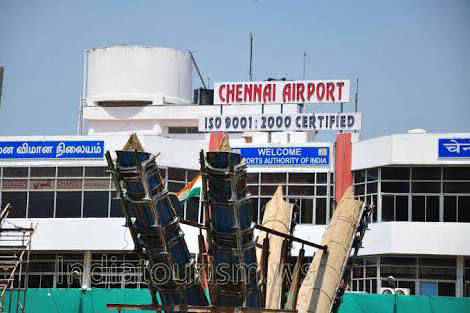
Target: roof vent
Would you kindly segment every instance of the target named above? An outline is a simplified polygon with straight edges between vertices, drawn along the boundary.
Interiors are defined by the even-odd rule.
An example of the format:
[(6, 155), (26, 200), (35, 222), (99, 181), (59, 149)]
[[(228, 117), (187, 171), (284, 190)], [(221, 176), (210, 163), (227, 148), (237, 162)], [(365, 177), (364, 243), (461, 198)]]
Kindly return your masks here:
[(418, 129), (412, 129), (408, 130), (408, 134), (425, 134), (426, 132), (426, 130), (417, 128)]

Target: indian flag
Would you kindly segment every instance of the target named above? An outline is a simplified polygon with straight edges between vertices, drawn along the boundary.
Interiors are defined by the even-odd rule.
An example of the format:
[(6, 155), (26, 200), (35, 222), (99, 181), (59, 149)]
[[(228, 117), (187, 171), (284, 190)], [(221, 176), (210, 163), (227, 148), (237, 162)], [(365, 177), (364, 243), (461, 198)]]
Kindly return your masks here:
[(178, 199), (181, 203), (184, 203), (193, 197), (199, 197), (201, 192), (202, 183), (202, 179), (201, 175), (198, 175), (182, 189), (176, 194), (176, 195)]

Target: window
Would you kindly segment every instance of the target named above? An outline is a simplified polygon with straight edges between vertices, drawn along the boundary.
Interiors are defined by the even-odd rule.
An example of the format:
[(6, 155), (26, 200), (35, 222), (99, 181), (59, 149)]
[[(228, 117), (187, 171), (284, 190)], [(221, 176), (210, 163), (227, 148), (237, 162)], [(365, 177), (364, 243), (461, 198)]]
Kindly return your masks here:
[(354, 194), (357, 196), (366, 194), (365, 193), (365, 184), (359, 184), (354, 186)]
[(316, 195), (319, 196), (326, 196), (327, 194), (327, 186), (321, 186), (321, 185), (316, 187)]
[(313, 184), (315, 179), (315, 174), (313, 173), (289, 173), (289, 183), (292, 184)]
[(54, 214), (54, 192), (29, 192), (29, 199), (28, 218), (52, 218)]
[(458, 199), (458, 206), (459, 222), (470, 222), (470, 196), (460, 196)]
[(77, 218), (81, 217), (82, 192), (57, 192), (56, 203), (56, 218)]
[(197, 223), (198, 222), (199, 210), (199, 197), (195, 198), (190, 198), (186, 203), (186, 220), (189, 220)]
[(415, 193), (440, 193), (441, 186), (441, 182), (413, 182), (412, 185), (412, 192)]
[(198, 127), (168, 127), (168, 134), (182, 134), (195, 133), (199, 133)]
[(355, 171), (354, 178), (355, 183), (362, 183), (366, 181), (366, 170), (358, 170), (360, 171)]
[(412, 168), (412, 179), (415, 180), (440, 180), (441, 178), (441, 168), (439, 167), (416, 167)]
[(469, 193), (470, 187), (470, 182), (445, 182), (443, 183), (444, 193)]
[(408, 201), (408, 196), (396, 196), (395, 199), (395, 220), (398, 221), (408, 221), (408, 206), (409, 208)]
[(444, 222), (456, 222), (457, 220), (457, 197), (449, 196), (445, 196), (444, 199)]
[(25, 192), (2, 192), (2, 208), (4, 208), (7, 203), (11, 204), (12, 208), (8, 217), (13, 218), (25, 218), (26, 216), (27, 198), (27, 193)]
[(59, 167), (58, 170), (58, 177), (79, 177), (83, 176), (83, 168), (81, 167)]
[(318, 224), (322, 225), (326, 224), (326, 220), (327, 198), (316, 198), (316, 206), (315, 211), (316, 221), (315, 219), (316, 224)]
[[(313, 185), (311, 186), (296, 186), (290, 185), (289, 187), (288, 194), (291, 196), (313, 196), (314, 194), (314, 190)], [(263, 186), (262, 189), (264, 188)]]
[[(389, 275), (396, 278), (396, 288), (410, 288), (410, 294), (450, 296), (455, 296), (456, 272), (456, 257), (432, 257), (388, 256), (383, 256), (381, 257), (358, 257), (352, 271), (352, 289), (355, 291), (364, 291), (373, 290), (373, 284), (367, 280), (371, 279), (377, 283), (380, 278), (382, 287), (392, 287), (386, 279)], [(378, 277), (377, 264), (380, 268), (380, 277)]]
[(426, 214), (425, 213), (425, 199), (427, 199), (423, 196), (413, 196), (412, 199), (412, 221), (420, 221), (424, 222)]
[(247, 183), (250, 184), (258, 184), (259, 174), (257, 173), (248, 173), (247, 176)]
[[(81, 274), (84, 269), (83, 262), (84, 254), (64, 254), (57, 256), (57, 273), (56, 288), (80, 288), (81, 286), (80, 282), (81, 278)], [(79, 277), (72, 274), (75, 270), (80, 273)]]
[(368, 182), (373, 181), (377, 181), (378, 179), (378, 168), (371, 168), (367, 169), (367, 180)]
[(382, 221), (408, 221), (408, 196), (404, 196), (382, 195)]
[(453, 297), (456, 295), (455, 292), (455, 283), (445, 282), (439, 282), (438, 285), (438, 295), (441, 296), (448, 296)]
[(258, 223), (262, 222), (265, 205), (271, 198), (280, 184), (283, 189), (283, 193), (287, 202), (294, 203), (298, 211), (291, 217), (298, 223), (305, 223), (326, 224), (331, 217), (327, 215), (328, 210), (332, 214), (331, 206), (331, 202), (334, 198), (334, 177), (333, 173), (297, 172), (292, 172), (288, 173), (248, 173), (247, 178), (247, 187), (251, 195), (253, 206), (252, 216), (257, 217)]
[[(276, 191), (278, 187), (277, 185), (268, 186), (262, 185), (260, 189), (261, 195), (267, 196), (271, 196), (272, 197)], [(282, 186), (283, 193), (285, 196), (286, 187), (287, 186)]]
[(317, 173), (316, 176), (316, 183), (319, 184), (326, 184), (327, 182), (327, 173)]
[(85, 177), (108, 177), (109, 175), (110, 174), (106, 172), (107, 170), (107, 168), (105, 167), (85, 167)]
[(311, 224), (313, 221), (313, 200), (311, 199), (302, 199), (301, 202), (301, 218), (300, 222), (304, 224)]
[(200, 174), (200, 171), (191, 170), (187, 170), (187, 182), (189, 182), (193, 180), (196, 176)]
[(113, 191), (111, 194), (110, 216), (111, 217), (122, 217), (124, 216), (121, 205), (120, 200), (115, 198), (117, 195), (114, 194), (117, 192)]
[[(252, 203), (252, 220), (256, 222), (258, 222), (258, 214), (259, 210), (258, 205), (258, 199), (255, 197), (251, 199)], [(201, 214), (202, 212), (204, 210), (201, 210)], [(201, 221), (202, 223), (202, 219), (201, 217)]]
[(168, 191), (171, 192), (175, 193), (179, 192), (183, 187), (184, 189), (185, 183), (169, 182), (168, 183)]
[(184, 206), (180, 204), (180, 202), (177, 197), (173, 194), (169, 194), (168, 197), (169, 200), (176, 212), (177, 216), (184, 219)]
[(466, 166), (468, 167), (444, 167), (443, 175), (443, 179), (446, 180), (464, 180), (468, 181), (470, 176), (470, 167)]
[(382, 190), (382, 192), (387, 193), (409, 193), (409, 182), (382, 182), (381, 186)]
[(410, 169), (405, 167), (385, 167), (381, 168), (381, 176), (382, 180), (409, 180), (410, 176)]
[(438, 222), (439, 220), (439, 197), (437, 196), (427, 196), (426, 199), (426, 221), (429, 222)]
[(248, 185), (248, 190), (251, 195), (252, 196), (257, 197), (259, 193), (259, 188), (258, 186)]
[(286, 174), (284, 173), (262, 173), (261, 176), (261, 183), (268, 184), (277, 184), (281, 183), (284, 184), (286, 183)]
[(3, 170), (3, 177), (28, 177), (28, 168), (24, 167), (4, 167)]
[(393, 221), (394, 219), (394, 196), (391, 196), (385, 195), (383, 196), (382, 197), (382, 221), (386, 222), (389, 221)]
[(54, 167), (31, 167), (31, 177), (55, 177), (56, 175), (56, 168)]
[(109, 192), (93, 191), (85, 191), (84, 194), (83, 217), (108, 217), (108, 210)]
[(180, 181), (185, 182), (186, 176), (185, 170), (184, 169), (176, 168), (168, 168), (168, 180), (176, 181)]

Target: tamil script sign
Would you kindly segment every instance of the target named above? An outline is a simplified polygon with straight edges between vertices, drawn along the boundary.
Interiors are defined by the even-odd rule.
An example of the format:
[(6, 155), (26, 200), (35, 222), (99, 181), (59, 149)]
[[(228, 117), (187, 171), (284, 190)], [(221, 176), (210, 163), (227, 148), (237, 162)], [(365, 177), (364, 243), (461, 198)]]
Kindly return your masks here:
[(330, 147), (245, 147), (243, 148), (232, 148), (232, 151), (241, 154), (247, 164), (251, 166), (328, 166), (330, 163)]
[(470, 158), (470, 138), (445, 138), (443, 139), (439, 139), (438, 148), (438, 156), (445, 158)]
[(292, 103), (342, 103), (350, 101), (350, 80), (309, 80), (307, 81), (274, 81), (252, 82), (220, 82), (214, 83), (214, 104), (269, 104)]
[(246, 114), (224, 115), (215, 115), (201, 116), (199, 120), (199, 131), (205, 132), (224, 131), (238, 132), (253, 131), (304, 131), (327, 130), (341, 130), (348, 131), (361, 129), (361, 113), (301, 113), (299, 114), (263, 114), (258, 115)]
[(104, 155), (104, 141), (9, 141), (5, 142), (0, 142), (0, 159), (102, 159)]

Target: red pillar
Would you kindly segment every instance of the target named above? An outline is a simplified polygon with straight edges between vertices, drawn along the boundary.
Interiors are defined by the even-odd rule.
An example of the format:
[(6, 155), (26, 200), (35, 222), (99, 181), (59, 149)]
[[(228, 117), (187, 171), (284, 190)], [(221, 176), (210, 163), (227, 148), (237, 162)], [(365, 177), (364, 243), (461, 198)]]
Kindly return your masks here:
[(336, 202), (338, 203), (342, 197), (347, 188), (351, 186), (353, 181), (351, 168), (352, 166), (352, 152), (351, 133), (340, 133), (342, 134), (337, 134), (336, 139), (335, 167), (335, 175), (336, 181), (335, 185), (336, 189)]
[(214, 132), (210, 134), (209, 147), (208, 151), (217, 151), (223, 139), (224, 133), (225, 132)]

